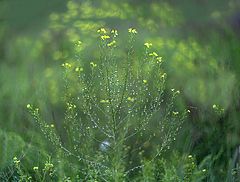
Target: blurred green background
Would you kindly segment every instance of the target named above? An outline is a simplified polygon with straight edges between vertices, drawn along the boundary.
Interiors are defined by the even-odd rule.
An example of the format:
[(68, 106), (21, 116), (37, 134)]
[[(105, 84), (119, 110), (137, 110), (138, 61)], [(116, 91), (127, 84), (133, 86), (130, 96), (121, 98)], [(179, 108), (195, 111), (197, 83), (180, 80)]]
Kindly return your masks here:
[[(180, 90), (182, 94), (178, 102), (180, 107), (189, 109), (191, 112), (190, 117), (186, 119), (180, 135), (173, 148), (181, 154), (191, 154), (195, 156), (198, 164), (205, 160), (210, 159), (209, 180), (226, 179), (233, 166), (238, 163), (233, 156), (240, 143), (239, 101), (240, 51), (240, 2), (236, 0), (184, 0), (180, 1), (138, 0), (100, 0), (96, 1), (90, 0), (50, 0), (35, 1), (31, 0), (1, 0), (0, 5), (0, 136), (0, 167), (2, 171), (11, 163), (14, 156), (26, 153), (27, 161), (32, 165), (36, 159), (35, 155), (39, 150), (46, 155), (50, 153), (47, 142), (26, 111), (26, 104), (34, 103), (40, 106), (48, 119), (52, 119), (52, 113), (55, 113), (56, 120), (61, 120), (63, 107), (61, 103), (62, 95), (61, 86), (62, 75), (60, 65), (67, 61), (71, 62), (77, 59), (74, 45), (78, 39), (90, 46), (83, 47), (85, 59), (90, 58), (95, 45), (93, 36), (98, 28), (103, 27), (118, 29), (121, 34), (127, 33), (128, 27), (135, 27), (139, 33), (137, 42), (140, 46), (145, 42), (151, 42), (164, 60), (164, 66), (168, 75), (167, 89), (175, 88)], [(214, 103), (225, 111), (217, 114), (213, 107)]]

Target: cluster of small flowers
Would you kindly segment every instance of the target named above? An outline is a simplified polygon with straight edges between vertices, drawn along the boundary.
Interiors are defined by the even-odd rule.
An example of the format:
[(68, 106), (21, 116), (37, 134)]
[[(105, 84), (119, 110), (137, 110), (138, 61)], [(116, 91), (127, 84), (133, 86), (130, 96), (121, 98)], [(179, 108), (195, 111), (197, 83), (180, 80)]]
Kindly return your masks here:
[(130, 28), (129, 27), (128, 32), (132, 34), (137, 34), (138, 33), (136, 29), (134, 28)]
[[(75, 67), (71, 64), (71, 63), (65, 62), (67, 63), (63, 63), (62, 66), (63, 67), (67, 70), (71, 70), (70, 69)], [(74, 72), (81, 73), (83, 70), (83, 68), (78, 66), (77, 67), (76, 66), (74, 70), (76, 71)]]
[[(50, 176), (52, 176), (54, 171), (54, 165), (49, 161), (47, 161), (44, 166), (44, 169), (43, 170), (45, 174), (46, 172), (49, 173)], [(35, 172), (39, 172), (39, 167), (38, 166), (34, 166), (33, 169)]]
[(21, 161), (17, 159), (19, 158), (15, 157), (13, 158), (13, 162), (15, 166), (19, 166), (20, 162)]
[[(114, 40), (118, 35), (118, 31), (114, 29), (110, 31), (111, 35), (112, 33), (112, 38), (113, 40), (112, 41), (107, 43), (107, 47), (116, 47), (116, 43), (118, 43)], [(108, 32), (105, 28), (101, 28), (98, 30), (97, 31), (100, 35), (101, 40), (104, 41), (111, 38), (110, 35), (107, 34)]]
[[(160, 57), (157, 53), (153, 51), (153, 52), (148, 53), (149, 56), (152, 57), (157, 60), (157, 63), (162, 63), (162, 57)], [(145, 48), (146, 46), (147, 52), (149, 48), (150, 49), (153, 45), (152, 43), (145, 42), (147, 43), (144, 43)]]
[(69, 63), (63, 63), (62, 66), (68, 69), (72, 67), (73, 66)]

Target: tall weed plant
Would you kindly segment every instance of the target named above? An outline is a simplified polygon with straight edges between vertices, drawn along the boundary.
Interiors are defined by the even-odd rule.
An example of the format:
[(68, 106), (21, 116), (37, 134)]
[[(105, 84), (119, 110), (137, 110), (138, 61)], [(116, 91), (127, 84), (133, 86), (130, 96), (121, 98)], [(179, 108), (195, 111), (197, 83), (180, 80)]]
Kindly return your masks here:
[[(154, 49), (151, 43), (144, 43), (142, 56), (140, 58), (135, 51), (135, 41), (138, 33), (135, 28), (128, 28), (128, 42), (124, 42), (119, 39), (118, 30), (109, 30), (102, 28), (97, 31), (97, 40), (98, 48), (92, 52), (84, 53), (81, 50), (85, 43), (77, 41), (75, 47), (77, 53), (75, 61), (62, 63), (64, 82), (63, 100), (65, 104), (65, 116), (63, 120), (47, 122), (40, 113), (40, 109), (30, 104), (26, 105), (29, 111), (45, 136), (55, 147), (57, 151), (61, 153), (74, 167), (79, 180), (96, 181), (126, 181), (132, 178), (137, 174), (142, 174), (146, 166), (146, 162), (141, 162), (147, 160), (148, 165), (160, 158), (162, 153), (170, 148), (171, 143), (175, 140), (182, 123), (188, 111), (177, 111), (175, 105), (175, 100), (180, 91), (173, 89), (169, 91), (165, 90), (165, 85), (167, 76), (162, 66), (163, 60)], [(85, 60), (83, 54), (92, 54), (92, 60)], [(150, 130), (154, 127), (154, 133)]]

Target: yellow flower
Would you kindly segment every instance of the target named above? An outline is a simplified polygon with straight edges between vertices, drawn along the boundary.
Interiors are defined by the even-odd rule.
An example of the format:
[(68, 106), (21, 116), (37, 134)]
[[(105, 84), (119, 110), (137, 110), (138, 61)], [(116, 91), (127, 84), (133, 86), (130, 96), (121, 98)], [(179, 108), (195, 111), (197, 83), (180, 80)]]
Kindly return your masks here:
[(48, 171), (52, 170), (52, 169), (54, 166), (52, 163), (48, 162), (45, 163), (44, 171)]
[(162, 57), (157, 57), (156, 60), (157, 58), (157, 63), (161, 63), (162, 61)]
[(118, 36), (118, 31), (114, 29), (112, 31), (111, 29), (111, 33), (115, 36), (114, 37)]
[(173, 115), (175, 115), (175, 116), (179, 114), (179, 112), (174, 112), (173, 110)]
[(114, 40), (106, 45), (109, 47), (115, 47), (116, 45), (116, 41)]
[(96, 31), (99, 33), (106, 34), (107, 32), (105, 28), (100, 28), (100, 29)]
[(34, 172), (35, 171), (39, 169), (39, 168), (35, 166), (36, 167), (33, 167)]
[(69, 63), (63, 63), (62, 66), (66, 68), (71, 68), (73, 66)]
[(131, 102), (134, 102), (134, 98), (130, 97), (128, 97), (127, 100)]
[(76, 44), (76, 46), (79, 46), (77, 47), (81, 46), (82, 43), (79, 39)]
[(103, 40), (109, 39), (111, 37), (107, 35), (102, 35), (101, 38)]
[(147, 82), (147, 80), (144, 79), (143, 82), (145, 85)]
[(14, 164), (18, 165), (20, 162), (21, 161), (17, 159), (19, 158), (15, 157), (13, 159)]
[(75, 69), (76, 72), (79, 72), (83, 71), (83, 68), (77, 67)]
[(109, 103), (109, 100), (101, 100), (100, 103)]
[(147, 43), (147, 41), (144, 45), (148, 48), (150, 48), (152, 45), (152, 43)]
[(158, 57), (158, 54), (155, 52), (151, 52), (153, 53), (149, 53), (149, 56)]
[(54, 124), (51, 124), (50, 127), (53, 128), (54, 128)]
[(93, 68), (97, 66), (98, 65), (93, 62), (90, 62), (90, 64)]
[(165, 78), (167, 75), (168, 74), (164, 73), (161, 75), (161, 78)]
[(138, 33), (136, 29), (134, 28), (129, 28), (128, 31), (129, 33), (136, 34)]

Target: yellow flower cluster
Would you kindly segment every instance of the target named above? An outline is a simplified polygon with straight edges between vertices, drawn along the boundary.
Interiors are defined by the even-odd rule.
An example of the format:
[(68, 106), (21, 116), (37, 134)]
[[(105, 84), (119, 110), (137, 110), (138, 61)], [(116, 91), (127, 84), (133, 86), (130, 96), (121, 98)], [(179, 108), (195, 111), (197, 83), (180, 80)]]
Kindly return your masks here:
[(98, 33), (102, 35), (99, 37), (103, 40), (110, 39), (110, 36), (109, 35), (105, 35), (107, 34), (107, 30), (105, 28), (101, 28), (97, 30)]
[(42, 170), (47, 171), (52, 171), (52, 170), (54, 166), (52, 163), (48, 162), (46, 162), (45, 165), (44, 169)]
[(177, 116), (179, 113), (180, 112), (177, 112), (173, 111), (173, 115)]
[(109, 100), (101, 100), (100, 103), (109, 103)]
[(146, 42), (145, 44), (144, 42), (144, 46), (147, 46), (145, 47), (150, 48), (152, 45), (152, 43), (150, 43)]
[(114, 40), (106, 45), (109, 47), (116, 47), (116, 41)]
[(14, 164), (17, 165), (20, 163), (20, 159), (19, 161), (17, 157), (14, 157), (13, 160)]
[(129, 27), (128, 32), (132, 34), (137, 34), (138, 33), (136, 29), (134, 28), (130, 28)]
[(48, 124), (44, 126), (47, 128), (50, 128), (48, 127), (54, 128), (54, 125), (53, 124), (49, 125)]
[(161, 75), (161, 78), (165, 78), (167, 75), (168, 74), (164, 73)]
[(110, 36), (106, 35), (102, 35), (101, 38), (103, 40), (110, 39)]
[(62, 66), (66, 68), (71, 68), (73, 66), (69, 63), (63, 63)]
[(157, 58), (157, 63), (161, 63), (162, 61), (162, 57), (157, 57), (156, 60)]
[(101, 28), (97, 30), (97, 32), (102, 34), (106, 34), (107, 32), (105, 28)]
[(130, 97), (128, 97), (127, 100), (131, 102), (134, 102), (134, 98)]
[(157, 57), (158, 57), (158, 54), (156, 52), (152, 52), (148, 54), (150, 55), (148, 56)]
[(79, 39), (76, 43), (76, 46), (80, 47), (82, 44), (82, 43)]
[(80, 72), (83, 71), (83, 68), (79, 67), (76, 67), (75, 70), (76, 72)]
[[(180, 94), (180, 91), (178, 90), (174, 93)], [(173, 88), (170, 90), (173, 92), (176, 90)]]
[(33, 166), (33, 170), (36, 171), (39, 169), (36, 165), (34, 168)]
[(112, 33), (114, 37), (118, 36), (118, 31), (114, 29), (110, 31), (112, 32), (110, 33)]
[(97, 65), (97, 64), (93, 62), (90, 62), (90, 64), (94, 69)]

